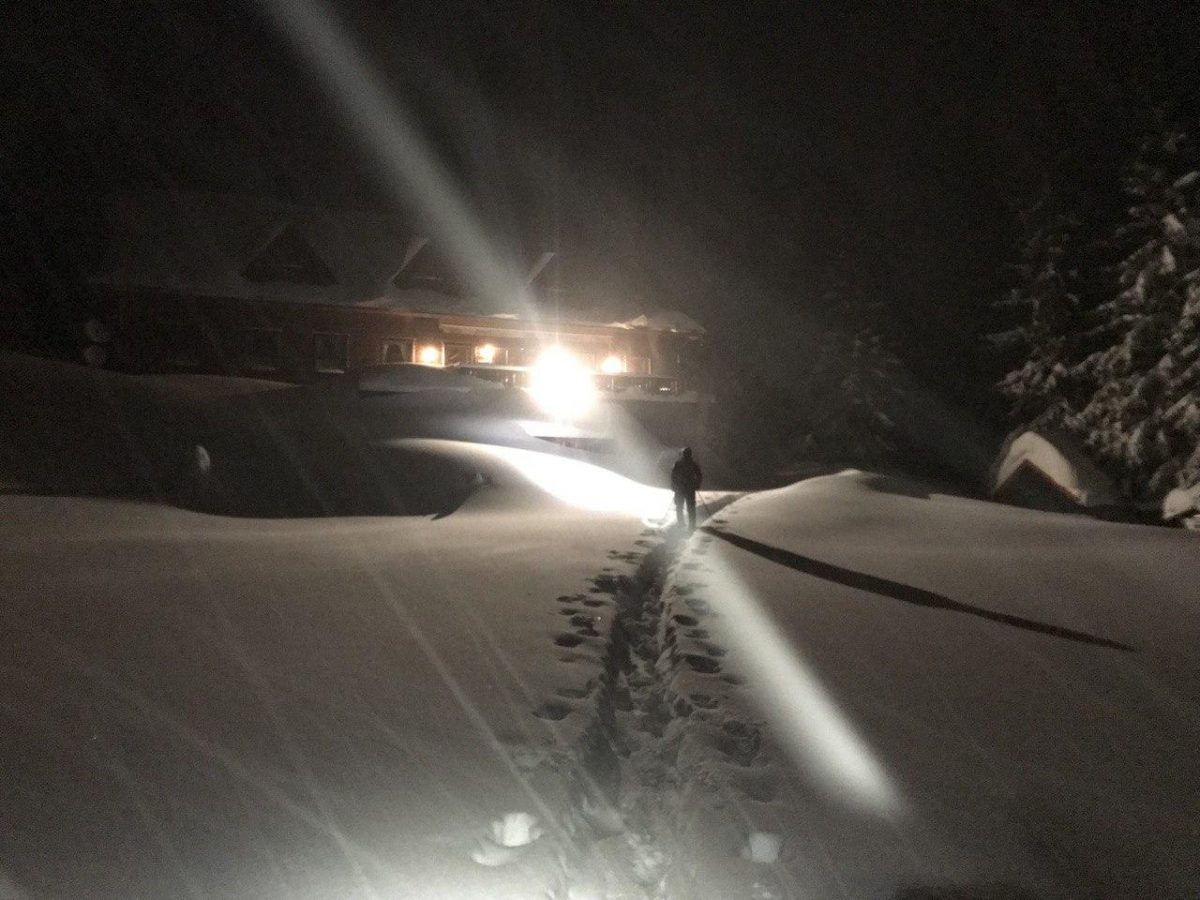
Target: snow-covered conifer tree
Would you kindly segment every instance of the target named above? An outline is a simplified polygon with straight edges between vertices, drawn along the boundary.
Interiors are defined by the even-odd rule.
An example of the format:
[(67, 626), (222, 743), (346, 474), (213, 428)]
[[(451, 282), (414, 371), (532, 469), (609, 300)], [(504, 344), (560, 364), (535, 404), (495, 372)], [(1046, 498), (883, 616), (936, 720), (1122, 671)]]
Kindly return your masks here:
[(897, 452), (896, 420), (906, 381), (902, 364), (876, 326), (879, 304), (841, 277), (831, 277), (823, 297), (823, 308), (829, 321), (807, 374), (808, 389), (807, 418), (809, 429), (808, 443), (816, 455), (827, 459), (872, 464), (891, 461)]
[(1047, 211), (1048, 201), (1042, 201), (1023, 214), (1024, 233), (1017, 262), (1011, 267), (1015, 276), (1013, 285), (996, 307), (1011, 327), (988, 336), (1011, 368), (998, 385), (1008, 404), (1008, 416), (1019, 424), (1063, 418), (1069, 408), (1073, 337), (1079, 325), (1081, 309), (1080, 272), (1074, 264), (1080, 239), (1078, 223), (1067, 214)]
[(1117, 229), (1115, 244), (1121, 250), (1115, 297), (1098, 307), (1099, 321), (1093, 333), (1104, 344), (1075, 367), (1075, 377), (1094, 386), (1091, 398), (1067, 424), (1084, 438), (1095, 457), (1121, 479), (1135, 501), (1153, 502), (1179, 483), (1192, 483), (1200, 476), (1200, 413), (1197, 409), (1200, 356), (1200, 178), (1197, 156), (1186, 135), (1177, 128), (1167, 128), (1143, 141), (1122, 187), (1130, 202), (1127, 220)]

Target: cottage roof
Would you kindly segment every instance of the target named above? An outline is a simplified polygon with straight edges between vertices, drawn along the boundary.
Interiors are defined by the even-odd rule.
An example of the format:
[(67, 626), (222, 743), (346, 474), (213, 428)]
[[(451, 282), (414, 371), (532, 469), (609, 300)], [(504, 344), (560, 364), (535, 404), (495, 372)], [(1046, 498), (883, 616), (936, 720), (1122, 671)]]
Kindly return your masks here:
[(992, 469), (989, 488), (992, 494), (1000, 493), (1010, 481), (1032, 472), (1053, 486), (1062, 494), (1080, 506), (1090, 508), (1120, 506), (1123, 500), (1109, 478), (1089, 459), (1075, 440), (1066, 434), (1054, 429), (1018, 431), (1007, 441)]
[[(392, 216), (364, 211), (311, 209), (265, 198), (191, 191), (154, 191), (109, 195), (101, 209), (106, 252), (88, 279), (92, 285), (198, 296), (373, 307), (421, 313), (604, 324), (612, 313), (542, 288), (558, 278), (555, 255), (541, 252), (531, 260), (512, 264), (509, 280), (514, 288), (486, 296), (461, 288), (462, 280), (422, 228)], [(633, 320), (637, 327), (679, 329)]]

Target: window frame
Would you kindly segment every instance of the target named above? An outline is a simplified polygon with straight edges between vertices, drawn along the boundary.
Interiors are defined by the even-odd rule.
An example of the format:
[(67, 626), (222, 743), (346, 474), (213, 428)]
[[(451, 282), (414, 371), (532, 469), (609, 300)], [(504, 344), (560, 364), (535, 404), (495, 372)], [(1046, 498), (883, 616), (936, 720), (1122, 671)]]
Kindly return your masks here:
[[(379, 363), (384, 365), (393, 364), (415, 363), (416, 341), (412, 338), (391, 337), (380, 339), (379, 348)], [(392, 346), (400, 346), (402, 359), (396, 361), (388, 361), (388, 349)]]

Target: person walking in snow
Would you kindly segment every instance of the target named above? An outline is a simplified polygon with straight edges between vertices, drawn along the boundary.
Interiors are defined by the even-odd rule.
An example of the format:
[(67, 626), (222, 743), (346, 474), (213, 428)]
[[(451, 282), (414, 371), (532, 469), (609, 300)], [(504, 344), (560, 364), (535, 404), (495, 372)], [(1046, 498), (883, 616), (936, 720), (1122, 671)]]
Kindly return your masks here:
[(693, 457), (691, 447), (684, 447), (680, 457), (675, 463), (671, 472), (671, 486), (673, 490), (678, 522), (681, 527), (684, 522), (684, 509), (686, 505), (689, 531), (694, 531), (696, 526), (696, 492), (699, 488), (702, 480), (702, 471)]

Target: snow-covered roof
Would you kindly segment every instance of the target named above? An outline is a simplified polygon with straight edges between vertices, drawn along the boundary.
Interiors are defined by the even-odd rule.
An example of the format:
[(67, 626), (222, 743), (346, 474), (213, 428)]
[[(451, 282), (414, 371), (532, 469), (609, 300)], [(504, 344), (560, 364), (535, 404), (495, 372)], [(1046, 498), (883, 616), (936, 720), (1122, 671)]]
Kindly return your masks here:
[(1094, 508), (1122, 505), (1123, 500), (1109, 478), (1095, 466), (1071, 437), (1055, 430), (1047, 429), (1040, 431), (1027, 430), (1018, 433), (1007, 442), (992, 469), (989, 487), (992, 494), (1000, 492), (1008, 482), (1022, 472), (1033, 469), (1081, 507)]
[(1170, 491), (1163, 500), (1162, 509), (1162, 518), (1166, 521), (1171, 521), (1197, 514), (1200, 510), (1200, 484), (1185, 488), (1176, 488)]
[(632, 329), (645, 329), (683, 333), (705, 334), (705, 330), (701, 325), (684, 313), (674, 310), (660, 310), (648, 315), (644, 314), (625, 321), (611, 323), (615, 326)]
[[(394, 216), (365, 211), (313, 209), (259, 197), (182, 190), (110, 194), (101, 207), (106, 252), (87, 278), (90, 284), (127, 290), (143, 290), (199, 296), (368, 307), (420, 313), (610, 325), (613, 312), (554, 291), (553, 303), (538, 302), (555, 258), (551, 253), (536, 253), (532, 260), (511, 262), (512, 291), (497, 291), (488, 296), (459, 288), (456, 273), (447, 270), (441, 282), (430, 266), (445, 268), (445, 262), (429, 240), (427, 229)], [(704, 331), (694, 321), (675, 312), (634, 319), (623, 326), (679, 331)], [(291, 263), (295, 277), (275, 279), (261, 275), (263, 267)]]

